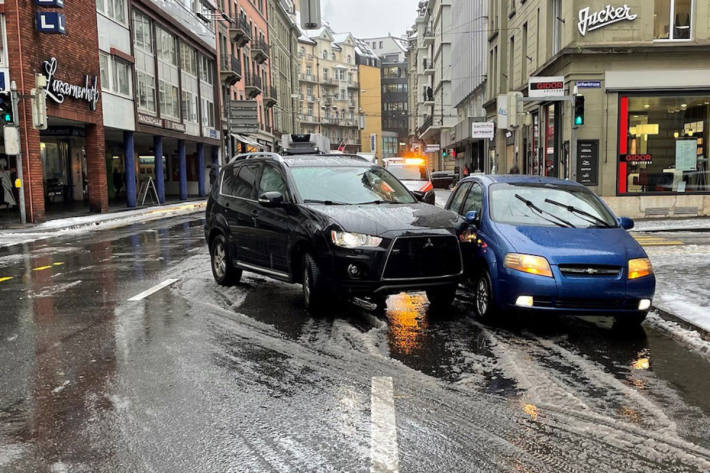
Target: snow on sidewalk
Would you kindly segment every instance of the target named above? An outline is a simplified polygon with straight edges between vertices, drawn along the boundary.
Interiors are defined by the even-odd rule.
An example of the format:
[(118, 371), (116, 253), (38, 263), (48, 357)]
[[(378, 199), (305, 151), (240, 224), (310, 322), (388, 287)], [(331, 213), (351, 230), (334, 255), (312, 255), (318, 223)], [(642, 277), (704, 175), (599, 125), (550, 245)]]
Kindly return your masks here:
[(96, 230), (112, 229), (144, 222), (205, 211), (206, 201), (193, 201), (135, 210), (115, 212), (52, 220), (27, 228), (11, 230), (0, 230), (0, 248), (49, 238), (69, 234), (78, 234)]
[(671, 314), (705, 331), (710, 333), (710, 282), (707, 277), (710, 273), (710, 246), (687, 245), (675, 247), (651, 247), (646, 249), (653, 264), (657, 282), (654, 306), (661, 310)]
[(638, 232), (676, 231), (691, 230), (697, 230), (710, 229), (710, 218), (698, 218), (676, 219), (662, 218), (664, 219), (642, 220), (636, 220), (633, 231)]

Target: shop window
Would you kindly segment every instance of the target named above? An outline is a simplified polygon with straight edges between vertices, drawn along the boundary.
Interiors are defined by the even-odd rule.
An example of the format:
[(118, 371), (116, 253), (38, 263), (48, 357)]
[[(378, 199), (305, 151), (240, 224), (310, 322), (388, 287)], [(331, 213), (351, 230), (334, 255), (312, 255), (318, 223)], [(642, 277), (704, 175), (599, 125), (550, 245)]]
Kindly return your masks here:
[(619, 161), (619, 192), (623, 194), (710, 192), (708, 167), (707, 134), (710, 117), (710, 96), (692, 95), (663, 95), (659, 96), (627, 96), (621, 98), (620, 109), (621, 113)]
[(693, 0), (655, 0), (655, 9), (654, 38), (658, 40), (688, 40), (692, 38), (692, 20)]

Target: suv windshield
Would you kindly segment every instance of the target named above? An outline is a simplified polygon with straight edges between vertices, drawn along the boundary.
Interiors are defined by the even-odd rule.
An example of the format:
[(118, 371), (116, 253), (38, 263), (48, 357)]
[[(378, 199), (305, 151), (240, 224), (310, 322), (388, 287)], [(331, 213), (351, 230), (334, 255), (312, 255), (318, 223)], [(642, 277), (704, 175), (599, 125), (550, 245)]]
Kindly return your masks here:
[(426, 167), (417, 165), (391, 165), (386, 168), (390, 172), (400, 180), (421, 181), (427, 181), (427, 171)]
[(496, 184), (491, 186), (490, 197), (490, 205), (491, 217), (495, 222), (516, 225), (545, 226), (561, 226), (581, 228), (600, 227), (616, 227), (617, 223), (614, 218), (597, 197), (590, 191), (573, 186), (556, 185)]
[(404, 186), (388, 172), (378, 167), (296, 167), (291, 169), (293, 179), (303, 200), (309, 202), (335, 202), (343, 204), (359, 204), (384, 202), (391, 203), (415, 203), (416, 201)]

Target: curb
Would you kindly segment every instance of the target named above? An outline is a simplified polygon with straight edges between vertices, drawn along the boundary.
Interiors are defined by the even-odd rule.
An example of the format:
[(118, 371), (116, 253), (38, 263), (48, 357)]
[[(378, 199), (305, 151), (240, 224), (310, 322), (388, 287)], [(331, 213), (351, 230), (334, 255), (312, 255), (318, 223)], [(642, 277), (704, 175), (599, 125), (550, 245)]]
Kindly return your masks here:
[[(64, 234), (62, 232), (71, 231), (84, 230), (89, 231), (90, 229), (103, 230), (109, 230), (152, 221), (196, 213), (204, 211), (206, 207), (206, 201), (201, 201), (168, 208), (159, 207), (151, 209), (147, 209), (139, 214), (123, 215), (117, 213), (113, 218), (106, 214), (107, 218), (100, 220), (74, 224), (45, 230), (27, 231), (21, 231), (13, 232), (13, 235), (21, 236), (24, 235), (37, 235), (39, 236), (31, 241), (47, 240)], [(5, 244), (0, 240), (0, 248), (9, 248), (23, 244), (21, 242)]]
[(655, 305), (650, 309), (655, 312), (662, 318), (667, 321), (675, 323), (685, 329), (694, 331), (698, 333), (702, 339), (706, 341), (710, 341), (710, 332), (687, 321), (669, 312), (659, 308)]

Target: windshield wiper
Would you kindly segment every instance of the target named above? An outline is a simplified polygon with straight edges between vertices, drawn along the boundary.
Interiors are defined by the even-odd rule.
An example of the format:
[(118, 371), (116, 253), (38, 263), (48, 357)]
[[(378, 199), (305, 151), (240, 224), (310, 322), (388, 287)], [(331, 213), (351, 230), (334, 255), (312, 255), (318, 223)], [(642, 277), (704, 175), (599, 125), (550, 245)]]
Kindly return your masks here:
[(329, 205), (352, 205), (347, 203), (335, 201), (327, 200), (304, 199), (303, 203), (311, 203)]
[(578, 209), (574, 206), (568, 205), (549, 199), (545, 199), (545, 202), (565, 209), (569, 212), (576, 214), (582, 217), (587, 217), (582, 219), (590, 223), (600, 225), (606, 228), (610, 228), (614, 227), (607, 222), (585, 211)]
[(385, 204), (403, 204), (404, 202), (391, 201), (379, 200), (375, 200), (373, 201), (363, 202), (355, 204), (356, 205), (365, 205), (378, 204), (376, 205)]
[[(560, 227), (575, 228), (577, 227), (571, 223), (565, 220), (536, 206), (533, 202), (523, 197), (518, 194), (515, 194), (515, 197), (524, 203), (532, 210), (539, 214), (541, 218)], [(548, 215), (553, 218), (557, 220), (557, 221), (548, 218), (544, 215)]]

